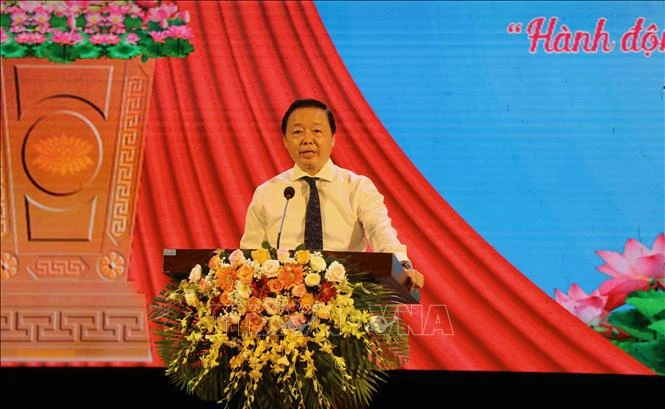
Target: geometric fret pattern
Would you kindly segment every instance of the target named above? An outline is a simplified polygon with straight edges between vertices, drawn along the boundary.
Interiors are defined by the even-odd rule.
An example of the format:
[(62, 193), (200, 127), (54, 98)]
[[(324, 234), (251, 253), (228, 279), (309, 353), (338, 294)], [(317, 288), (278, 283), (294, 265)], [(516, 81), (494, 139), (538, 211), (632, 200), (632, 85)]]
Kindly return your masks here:
[(133, 186), (136, 184), (135, 175), (137, 168), (140, 151), (141, 117), (144, 113), (144, 109), (146, 78), (135, 76), (127, 79), (124, 92), (124, 99), (121, 117), (123, 121), (118, 140), (118, 154), (114, 174), (116, 178), (112, 195), (110, 232), (112, 237), (116, 239), (123, 237), (128, 234), (129, 220), (131, 210)]
[(88, 267), (81, 257), (72, 256), (74, 257), (48, 257), (40, 256), (32, 265), (28, 267), (28, 271), (38, 278), (44, 278), (55, 277), (59, 278), (66, 277), (80, 277)]
[(27, 343), (97, 343), (103, 342), (124, 343), (145, 343), (148, 339), (148, 330), (146, 323), (146, 314), (144, 310), (138, 309), (130, 311), (126, 308), (108, 308), (92, 311), (88, 308), (65, 308), (47, 309), (41, 308), (34, 310), (24, 308), (3, 308), (0, 319), (3, 346), (16, 342)]

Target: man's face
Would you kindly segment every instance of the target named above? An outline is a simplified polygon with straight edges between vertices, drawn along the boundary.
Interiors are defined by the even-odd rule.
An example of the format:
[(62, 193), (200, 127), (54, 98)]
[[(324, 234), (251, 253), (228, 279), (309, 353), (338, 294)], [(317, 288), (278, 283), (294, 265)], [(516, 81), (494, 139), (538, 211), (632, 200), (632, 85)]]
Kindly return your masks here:
[(319, 108), (311, 107), (299, 108), (292, 112), (287, 121), (286, 132), (284, 140), (285, 145), (291, 157), (298, 166), (310, 175), (315, 175), (323, 166), (328, 160), (334, 146), (335, 141), (325, 111)]

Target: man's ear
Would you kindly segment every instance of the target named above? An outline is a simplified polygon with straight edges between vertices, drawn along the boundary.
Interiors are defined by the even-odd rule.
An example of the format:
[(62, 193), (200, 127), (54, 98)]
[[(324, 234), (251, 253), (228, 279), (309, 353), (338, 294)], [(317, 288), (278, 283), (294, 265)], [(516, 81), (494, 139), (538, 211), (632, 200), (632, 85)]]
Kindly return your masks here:
[(331, 148), (334, 148), (335, 144), (335, 134), (332, 134), (332, 141)]

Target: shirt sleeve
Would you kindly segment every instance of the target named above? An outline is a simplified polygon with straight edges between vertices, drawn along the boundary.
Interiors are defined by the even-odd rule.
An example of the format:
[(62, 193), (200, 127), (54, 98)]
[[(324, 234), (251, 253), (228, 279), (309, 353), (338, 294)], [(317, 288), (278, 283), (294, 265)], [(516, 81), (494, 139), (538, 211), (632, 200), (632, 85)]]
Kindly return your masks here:
[(257, 188), (247, 209), (244, 232), (240, 242), (240, 249), (256, 249), (261, 247), (263, 241), (267, 240), (265, 216), (264, 218), (262, 209), (260, 188)]
[(391, 220), (384, 202), (384, 198), (369, 178), (361, 177), (358, 187), (359, 201), (358, 216), (370, 245), (374, 251), (392, 253), (401, 261), (408, 261), (406, 246), (399, 241), (396, 230), (392, 227)]

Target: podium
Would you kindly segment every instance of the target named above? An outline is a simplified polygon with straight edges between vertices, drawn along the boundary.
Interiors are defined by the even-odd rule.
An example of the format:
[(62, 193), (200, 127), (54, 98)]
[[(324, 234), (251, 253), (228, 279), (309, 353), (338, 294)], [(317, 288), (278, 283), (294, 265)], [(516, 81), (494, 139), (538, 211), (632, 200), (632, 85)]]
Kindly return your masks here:
[[(419, 304), (420, 294), (418, 289), (409, 292), (407, 288), (400, 284), (404, 269), (393, 253), (360, 252), (323, 251), (323, 257), (330, 256), (340, 260), (345, 260), (345, 266), (355, 271), (368, 273), (373, 281), (394, 290), (399, 301), (405, 304)], [(163, 272), (168, 276), (179, 279), (187, 278), (192, 268), (197, 264), (206, 265), (216, 249), (163, 249)]]

